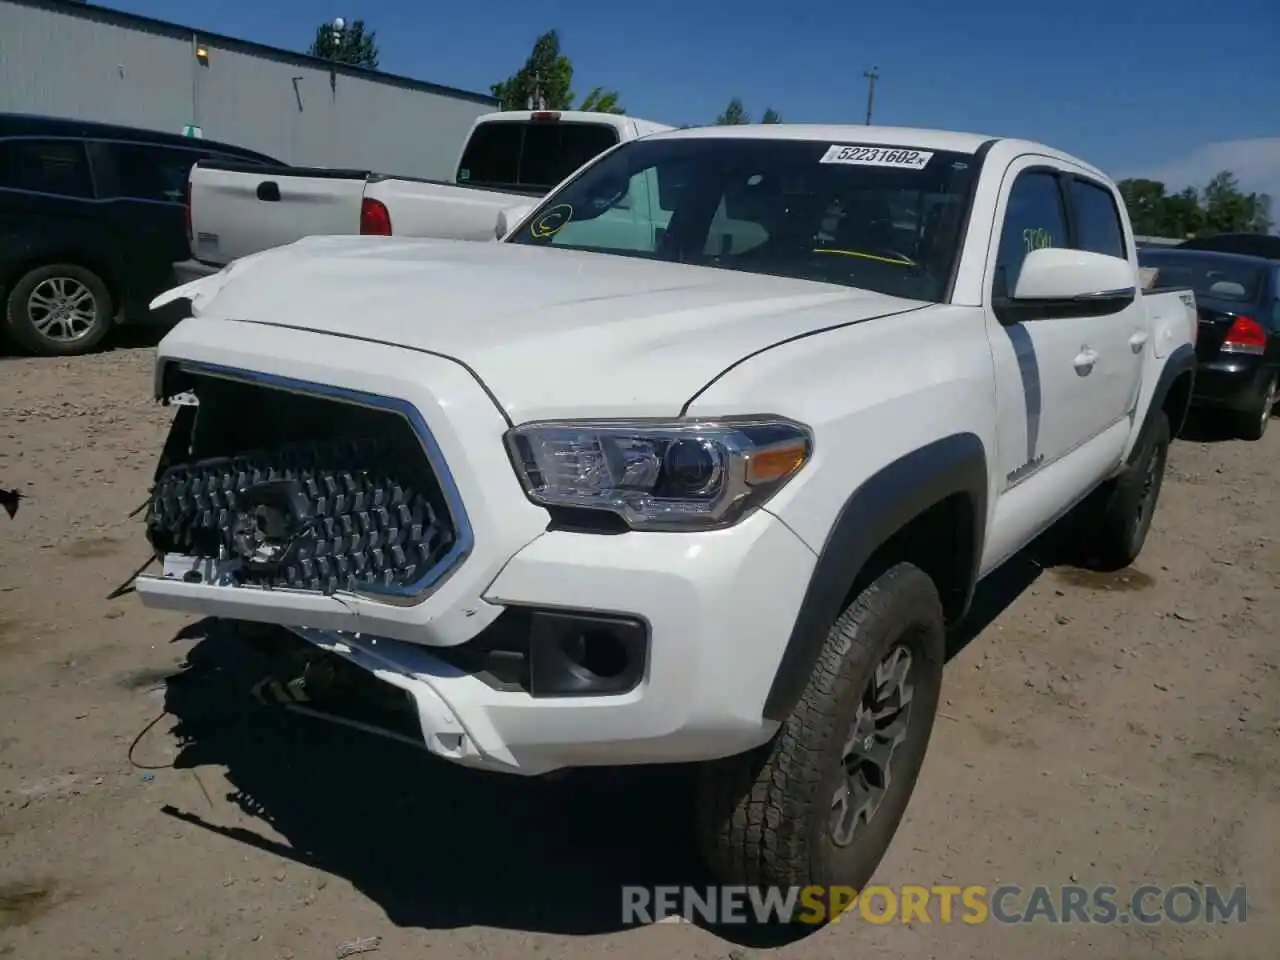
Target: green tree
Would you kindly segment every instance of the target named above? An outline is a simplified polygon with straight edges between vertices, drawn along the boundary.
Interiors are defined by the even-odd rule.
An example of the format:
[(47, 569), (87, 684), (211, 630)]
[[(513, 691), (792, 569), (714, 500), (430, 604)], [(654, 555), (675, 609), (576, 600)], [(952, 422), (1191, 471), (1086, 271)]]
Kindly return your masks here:
[(775, 124), (783, 122), (781, 116), (771, 107), (765, 110), (761, 120), (762, 123), (767, 124)]
[(1231, 232), (1238, 232), (1251, 215), (1251, 200), (1239, 191), (1237, 178), (1230, 171), (1221, 171), (1204, 187), (1202, 204), (1204, 213), (1205, 226), (1214, 233)]
[[(537, 38), (525, 63), (517, 72), (503, 81), (491, 85), (491, 92), (501, 103), (505, 110), (535, 109), (566, 110), (572, 108), (575, 95), (572, 90), (573, 68), (570, 59), (562, 53), (558, 31), (549, 30)], [(596, 87), (585, 98), (580, 109), (619, 114), (626, 112), (619, 102), (619, 93)]]
[(716, 118), (715, 125), (738, 125), (749, 124), (751, 120), (740, 98), (734, 97), (727, 105), (725, 111)]
[(1212, 231), (1206, 231), (1204, 212), (1200, 204), (1198, 193), (1195, 188), (1189, 187), (1179, 193), (1166, 197), (1163, 206), (1162, 221), (1162, 230), (1158, 235), (1172, 237), (1185, 238)]
[(1212, 178), (1202, 191), (1189, 187), (1176, 194), (1167, 194), (1164, 183), (1143, 179), (1122, 180), (1118, 185), (1136, 234), (1179, 238), (1228, 232), (1268, 233), (1274, 225), (1271, 215), (1271, 197), (1264, 193), (1243, 193), (1231, 171), (1223, 171)]
[(1140, 235), (1155, 236), (1162, 235), (1166, 227), (1164, 222), (1166, 197), (1164, 184), (1147, 179), (1127, 179), (1119, 182), (1118, 187), (1126, 206), (1135, 233)]
[(314, 40), (307, 52), (310, 56), (369, 69), (377, 69), (379, 57), (374, 30), (366, 31), (364, 21), (358, 19), (347, 25), (340, 31), (336, 31), (332, 23), (324, 23), (316, 28)]
[(1220, 171), (1204, 189), (1202, 202), (1205, 226), (1210, 232), (1231, 232), (1268, 233), (1273, 225), (1270, 216), (1271, 197), (1264, 193), (1243, 193), (1239, 188), (1237, 178), (1229, 171)]
[(625, 109), (619, 104), (619, 94), (615, 91), (607, 91), (595, 86), (587, 95), (577, 109), (602, 113), (625, 114)]
[(1272, 207), (1272, 197), (1266, 193), (1254, 193), (1249, 195), (1253, 202), (1252, 216), (1247, 224), (1247, 232), (1266, 234), (1271, 232), (1276, 225), (1271, 213)]

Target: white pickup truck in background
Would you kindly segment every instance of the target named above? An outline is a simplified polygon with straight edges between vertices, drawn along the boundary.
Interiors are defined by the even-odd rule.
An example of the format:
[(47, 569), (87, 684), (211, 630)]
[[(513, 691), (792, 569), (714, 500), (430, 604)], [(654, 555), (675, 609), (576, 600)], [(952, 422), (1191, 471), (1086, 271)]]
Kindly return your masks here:
[(294, 167), (272, 168), (232, 162), (207, 161), (193, 166), (187, 188), (192, 257), (207, 267), (221, 267), (235, 259), (313, 235), (382, 235), (492, 241), (499, 211), (521, 202), (534, 202), (581, 166), (621, 142), (672, 128), (623, 115), (570, 111), (508, 111), (484, 115), (476, 121), (460, 154), (453, 183), (355, 170)]

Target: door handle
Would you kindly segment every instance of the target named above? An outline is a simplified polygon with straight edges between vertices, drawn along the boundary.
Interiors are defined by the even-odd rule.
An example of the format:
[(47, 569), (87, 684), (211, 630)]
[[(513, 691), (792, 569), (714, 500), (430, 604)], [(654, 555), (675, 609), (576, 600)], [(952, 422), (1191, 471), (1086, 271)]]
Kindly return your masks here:
[(258, 184), (256, 192), (257, 198), (262, 201), (273, 202), (278, 202), (281, 198), (279, 187), (277, 183), (273, 181), (264, 181)]
[(1136, 332), (1129, 338), (1128, 342), (1131, 348), (1134, 353), (1140, 353), (1145, 345), (1149, 337), (1148, 333), (1142, 330)]
[(1098, 359), (1098, 353), (1087, 346), (1083, 346), (1074, 359), (1073, 364), (1078, 374), (1082, 376), (1088, 375), (1092, 370)]

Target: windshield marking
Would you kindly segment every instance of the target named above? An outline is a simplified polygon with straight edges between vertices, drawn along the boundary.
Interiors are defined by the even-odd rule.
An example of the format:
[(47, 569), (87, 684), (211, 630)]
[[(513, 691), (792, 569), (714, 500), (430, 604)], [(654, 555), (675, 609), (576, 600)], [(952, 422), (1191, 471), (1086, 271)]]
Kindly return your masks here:
[(812, 252), (816, 254), (830, 254), (855, 257), (893, 265), (909, 266), (917, 266), (916, 262), (907, 258), (898, 259), (888, 258), (853, 250), (834, 248), (813, 248)]
[(567, 203), (562, 203), (553, 207), (541, 216), (530, 228), (531, 235), (538, 238), (550, 238), (560, 231), (573, 217), (573, 206)]
[(920, 170), (926, 168), (934, 153), (893, 147), (881, 147), (833, 144), (818, 162), (825, 164), (832, 163), (855, 165), (891, 167)]

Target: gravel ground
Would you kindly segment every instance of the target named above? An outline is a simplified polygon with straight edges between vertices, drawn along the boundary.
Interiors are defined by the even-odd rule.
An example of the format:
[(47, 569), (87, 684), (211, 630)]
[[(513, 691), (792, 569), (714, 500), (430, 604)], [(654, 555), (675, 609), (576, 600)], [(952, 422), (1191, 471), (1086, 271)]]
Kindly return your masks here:
[(127, 516), (142, 501), (169, 415), (149, 402), (151, 349), (131, 348), (68, 361), (0, 358), (0, 488), (18, 486), (29, 494), (14, 521), (0, 515), (0, 955), (26, 958), (328, 958), (359, 937), (375, 958), (584, 956), (715, 958), (929, 957), (1274, 958), (1280, 813), (1280, 428), (1259, 443), (1178, 441), (1150, 541), (1136, 568), (1107, 577), (1015, 560), (981, 596), (976, 637), (951, 662), (931, 751), (906, 820), (876, 879), (884, 884), (1112, 884), (1125, 893), (1141, 883), (1248, 885), (1248, 919), (1244, 924), (1004, 926), (843, 922), (776, 950), (686, 924), (621, 927), (619, 884), (688, 882), (694, 876), (686, 836), (664, 815), (660, 781), (547, 784), (469, 774), (388, 742), (254, 706), (244, 687), (254, 665), (214, 627), (143, 609), (134, 597), (106, 598), (147, 556), (139, 524)]

